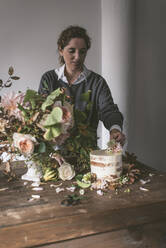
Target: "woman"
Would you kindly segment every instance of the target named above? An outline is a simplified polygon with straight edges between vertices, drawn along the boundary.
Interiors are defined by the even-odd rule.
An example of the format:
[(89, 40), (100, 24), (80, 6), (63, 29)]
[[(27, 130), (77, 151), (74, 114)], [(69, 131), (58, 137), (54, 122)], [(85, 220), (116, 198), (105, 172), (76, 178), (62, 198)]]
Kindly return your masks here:
[[(49, 94), (54, 90), (60, 87), (66, 88), (67, 94), (71, 96), (74, 100), (75, 109), (78, 109), (85, 112), (87, 102), (83, 101), (81, 97), (83, 93), (90, 92), (90, 99), (92, 103), (91, 108), (88, 113), (87, 121), (93, 129), (97, 130), (99, 119), (103, 122), (105, 127), (110, 131), (110, 139), (114, 139), (124, 145), (125, 137), (123, 133), (121, 132), (123, 123), (123, 117), (119, 110), (117, 105), (114, 102), (109, 88), (104, 78), (98, 74), (86, 68), (84, 64), (85, 59), (88, 51), (91, 45), (91, 41), (85, 29), (81, 27), (77, 26), (69, 26), (61, 33), (57, 42), (61, 67), (55, 70), (48, 71), (42, 76), (39, 88), (39, 93), (45, 93)], [(45, 83), (43, 83), (47, 81), (48, 89), (44, 88)]]

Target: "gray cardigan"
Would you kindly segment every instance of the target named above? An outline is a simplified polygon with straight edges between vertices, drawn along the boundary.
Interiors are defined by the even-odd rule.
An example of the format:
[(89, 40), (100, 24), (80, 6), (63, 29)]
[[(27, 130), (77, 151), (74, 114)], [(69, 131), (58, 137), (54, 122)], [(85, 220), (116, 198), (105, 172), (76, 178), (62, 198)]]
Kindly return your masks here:
[[(64, 82), (60, 78), (58, 81), (58, 77), (54, 70), (50, 70), (43, 75), (41, 79), (38, 92), (40, 93), (44, 93), (48, 94), (60, 87), (66, 88), (67, 94), (72, 97), (73, 96), (75, 109), (78, 109), (84, 112), (86, 107), (86, 102), (81, 100), (81, 95), (91, 89), (91, 97), (92, 107), (88, 113), (88, 117), (87, 122), (89, 122), (90, 126), (96, 130), (100, 119), (103, 122), (106, 129), (110, 130), (111, 126), (118, 125), (122, 128), (123, 122), (123, 117), (117, 106), (114, 102), (109, 88), (104, 78), (98, 74), (92, 71), (88, 76), (87, 79), (77, 84), (70, 85)], [(48, 90), (45, 90), (43, 84), (44, 81), (46, 81), (48, 85)]]

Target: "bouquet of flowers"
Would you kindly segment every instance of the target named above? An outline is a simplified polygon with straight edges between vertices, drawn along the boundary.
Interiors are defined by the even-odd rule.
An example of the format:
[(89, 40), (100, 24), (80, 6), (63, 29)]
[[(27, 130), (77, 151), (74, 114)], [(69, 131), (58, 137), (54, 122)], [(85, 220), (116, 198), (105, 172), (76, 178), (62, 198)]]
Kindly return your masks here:
[[(24, 93), (20, 92), (16, 93), (10, 92), (1, 96), (0, 103), (0, 155), (6, 153), (8, 157), (7, 162), (8, 167), (12, 168), (12, 161), (19, 155), (24, 155), (25, 161), (32, 161), (42, 169), (43, 178), (45, 181), (62, 179), (63, 180), (69, 180), (82, 170), (89, 169), (89, 151), (95, 147), (95, 138), (94, 131), (90, 129), (86, 121), (86, 112), (82, 112), (74, 109), (74, 106), (69, 96), (66, 95), (65, 89), (58, 88), (49, 95), (42, 95), (33, 90), (29, 89)], [(10, 67), (8, 72), (9, 76), (8, 80), (5, 83), (0, 79), (0, 91), (5, 87), (11, 87), (13, 80), (17, 80), (20, 78), (14, 75), (14, 67)], [(90, 92), (82, 97), (88, 101)], [(90, 107), (90, 103), (88, 103), (86, 107)], [(73, 162), (70, 163), (72, 157)]]

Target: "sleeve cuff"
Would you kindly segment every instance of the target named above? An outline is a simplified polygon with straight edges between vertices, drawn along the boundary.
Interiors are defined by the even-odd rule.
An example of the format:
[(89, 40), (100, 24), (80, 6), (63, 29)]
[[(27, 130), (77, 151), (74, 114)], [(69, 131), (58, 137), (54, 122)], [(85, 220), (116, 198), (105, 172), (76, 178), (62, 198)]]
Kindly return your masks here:
[(118, 125), (114, 125), (110, 128), (110, 132), (112, 129), (116, 129), (120, 131), (121, 133), (122, 131), (122, 130), (120, 126)]

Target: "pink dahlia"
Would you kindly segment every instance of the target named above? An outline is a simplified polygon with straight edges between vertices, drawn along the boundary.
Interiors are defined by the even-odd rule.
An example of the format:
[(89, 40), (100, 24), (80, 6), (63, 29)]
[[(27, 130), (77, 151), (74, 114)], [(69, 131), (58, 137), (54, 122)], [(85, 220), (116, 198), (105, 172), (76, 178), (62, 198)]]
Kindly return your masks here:
[(22, 119), (22, 115), (21, 112), (18, 107), (18, 102), (21, 106), (22, 105), (24, 100), (24, 95), (26, 94), (22, 93), (19, 93), (17, 94), (13, 92), (8, 93), (10, 94), (4, 94), (1, 98), (1, 105), (4, 109), (5, 112), (10, 116), (16, 116), (14, 117), (20, 120)]

